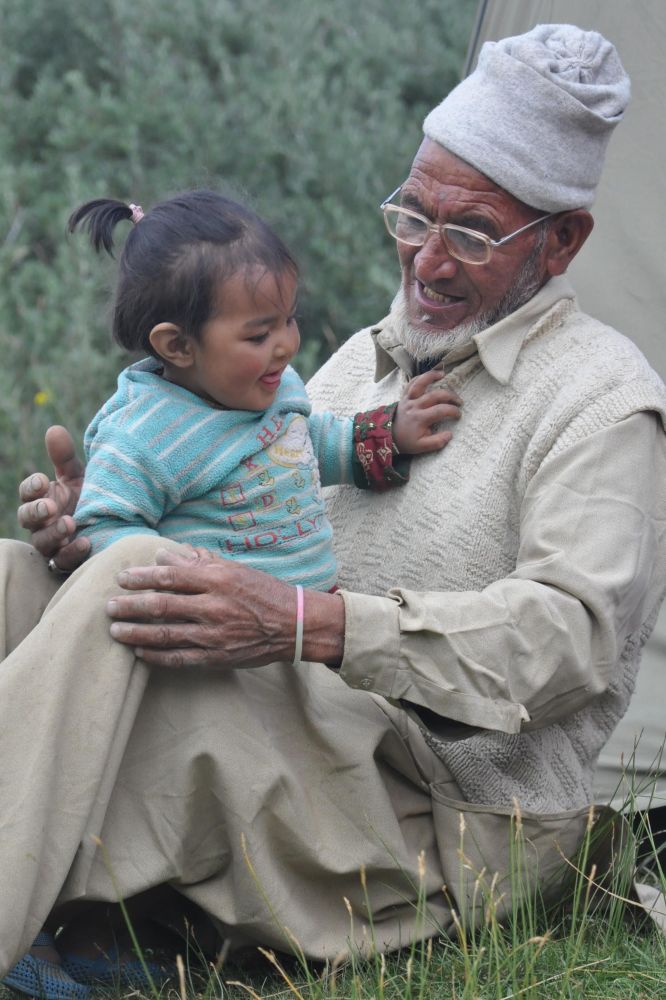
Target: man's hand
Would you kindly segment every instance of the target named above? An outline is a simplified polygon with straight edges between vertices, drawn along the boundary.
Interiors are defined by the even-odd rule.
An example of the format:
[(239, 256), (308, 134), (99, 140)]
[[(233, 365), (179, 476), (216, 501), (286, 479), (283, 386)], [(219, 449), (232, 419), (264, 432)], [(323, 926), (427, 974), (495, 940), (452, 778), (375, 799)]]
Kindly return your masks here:
[[(297, 602), (295, 588), (271, 576), (231, 560), (221, 559), (204, 549), (158, 551), (157, 565), (129, 568), (118, 575), (118, 584), (126, 590), (137, 593), (117, 596), (107, 603), (107, 612), (114, 620), (110, 630), (114, 639), (135, 648), (136, 655), (149, 663), (167, 667), (209, 666), (217, 668), (257, 667), (276, 661), (290, 661), (294, 656)], [(344, 639), (344, 604), (337, 595), (305, 591), (304, 658), (336, 664), (341, 661)]]
[(108, 614), (116, 620), (109, 629), (116, 640), (134, 646), (136, 654), (149, 663), (175, 667), (200, 665), (233, 666), (238, 662), (245, 666), (257, 666), (289, 656), (289, 646), (281, 637), (285, 625), (296, 613), (295, 590), (268, 575), (248, 570), (230, 561), (217, 558), (205, 549), (194, 549), (189, 552), (157, 551), (157, 565), (130, 568), (118, 574), (118, 584), (136, 594), (112, 598), (107, 605)]
[(31, 532), (31, 543), (45, 557), (57, 557), (57, 567), (66, 572), (76, 569), (86, 558), (90, 549), (90, 542), (85, 537), (73, 540), (76, 528), (72, 515), (80, 493), (85, 468), (76, 455), (72, 438), (63, 426), (53, 426), (47, 430), (45, 439), (47, 452), (54, 466), (55, 480), (51, 481), (42, 473), (34, 473), (19, 485), (19, 495), (22, 502), (17, 511), (19, 524)]
[(462, 399), (453, 391), (445, 387), (431, 388), (434, 383), (441, 380), (443, 373), (439, 371), (429, 371), (412, 379), (398, 405), (394, 419), (393, 438), (400, 453), (416, 455), (439, 450), (446, 446), (454, 435), (449, 431), (433, 432), (432, 427), (445, 420), (459, 420), (461, 413)]

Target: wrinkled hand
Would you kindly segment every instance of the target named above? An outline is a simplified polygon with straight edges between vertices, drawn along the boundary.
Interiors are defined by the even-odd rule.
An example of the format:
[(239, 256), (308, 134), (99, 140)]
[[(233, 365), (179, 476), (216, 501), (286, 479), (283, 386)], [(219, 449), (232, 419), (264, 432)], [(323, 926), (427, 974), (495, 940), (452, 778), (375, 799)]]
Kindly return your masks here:
[(439, 371), (429, 371), (412, 379), (398, 404), (393, 425), (393, 438), (401, 454), (421, 454), (442, 449), (453, 437), (449, 430), (434, 432), (432, 427), (445, 420), (459, 420), (461, 413), (462, 399), (453, 391), (445, 387), (431, 388), (434, 383), (441, 380), (443, 372)]
[(76, 527), (72, 515), (80, 493), (85, 468), (76, 455), (73, 441), (68, 431), (62, 425), (48, 428), (45, 438), (47, 453), (54, 466), (55, 480), (51, 482), (44, 473), (34, 473), (19, 485), (19, 496), (22, 502), (16, 513), (20, 526), (31, 532), (31, 543), (45, 557), (57, 557), (57, 566), (64, 571), (73, 570), (84, 561), (90, 551), (90, 542), (84, 538), (74, 539)]
[(149, 663), (167, 667), (208, 666), (223, 667), (256, 667), (280, 660), (291, 660), (295, 651), (296, 589), (271, 576), (233, 561), (219, 558), (204, 549), (172, 551), (163, 549), (157, 552), (157, 565), (130, 568), (118, 574), (118, 583), (124, 590), (137, 592), (112, 598), (107, 605), (107, 612), (114, 621), (109, 629), (114, 639), (135, 648), (135, 654)]

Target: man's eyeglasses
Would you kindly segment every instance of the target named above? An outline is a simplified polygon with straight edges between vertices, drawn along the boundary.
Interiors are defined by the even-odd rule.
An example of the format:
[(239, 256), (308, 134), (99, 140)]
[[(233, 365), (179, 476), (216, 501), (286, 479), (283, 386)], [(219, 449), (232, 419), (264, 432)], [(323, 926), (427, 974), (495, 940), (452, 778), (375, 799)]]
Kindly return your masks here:
[(489, 261), (495, 248), (503, 245), (518, 235), (558, 213), (547, 213), (499, 240), (494, 240), (482, 233), (450, 223), (434, 223), (425, 217), (411, 210), (389, 203), (401, 192), (402, 184), (380, 205), (388, 231), (397, 241), (413, 246), (423, 246), (431, 233), (438, 233), (449, 254), (462, 262), (474, 265), (484, 264)]

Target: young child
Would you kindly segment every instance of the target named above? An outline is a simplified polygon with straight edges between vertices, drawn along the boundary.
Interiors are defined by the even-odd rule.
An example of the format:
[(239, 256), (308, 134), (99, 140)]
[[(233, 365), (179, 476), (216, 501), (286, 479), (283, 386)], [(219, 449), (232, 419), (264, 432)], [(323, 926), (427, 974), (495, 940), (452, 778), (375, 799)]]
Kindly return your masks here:
[[(289, 364), (300, 344), (296, 320), (297, 264), (276, 234), (253, 211), (215, 193), (197, 190), (161, 203), (145, 215), (139, 206), (101, 199), (81, 206), (70, 218), (70, 232), (85, 222), (94, 248), (112, 253), (114, 227), (125, 220), (134, 223), (121, 254), (113, 317), (113, 335), (126, 349), (150, 355), (121, 373), (116, 391), (94, 418), (85, 435), (86, 477), (75, 515), (79, 530), (90, 538), (95, 553), (125, 535), (155, 533), (241, 559), (303, 588), (334, 589), (336, 568), (320, 484), (346, 482), (377, 489), (406, 482), (405, 455), (438, 450), (450, 440), (451, 432), (432, 433), (432, 425), (457, 414), (458, 397), (443, 388), (426, 391), (442, 374), (429, 373), (413, 380), (401, 402), (351, 419), (311, 413), (303, 383)], [(115, 963), (64, 956), (61, 967), (38, 951), (53, 944), (44, 931), (36, 938), (34, 952), (18, 961), (3, 982), (29, 994), (44, 991), (49, 1000), (87, 1000), (89, 981), (112, 980), (119, 973)], [(135, 961), (121, 967), (121, 981), (144, 981)], [(151, 962), (151, 973), (159, 980), (163, 970)]]
[(80, 531), (90, 538), (95, 552), (127, 534), (154, 533), (207, 548), (218, 554), (243, 560), (292, 583), (327, 591), (336, 584), (336, 567), (320, 484), (347, 483), (378, 489), (406, 481), (403, 456), (440, 449), (450, 440), (450, 432), (433, 433), (431, 426), (452, 413), (452, 394), (443, 388), (425, 392), (438, 375), (415, 378), (401, 402), (371, 413), (340, 419), (328, 413), (312, 414), (303, 383), (289, 364), (300, 345), (296, 319), (297, 265), (279, 237), (251, 210), (212, 191), (193, 191), (163, 202), (144, 215), (140, 207), (111, 200), (97, 200), (81, 206), (70, 218), (70, 232), (86, 222), (94, 249), (112, 252), (114, 227), (121, 222), (134, 222), (121, 254), (113, 317), (113, 334), (121, 346), (150, 355), (121, 373), (117, 390), (95, 417), (85, 434), (86, 476), (75, 517)]

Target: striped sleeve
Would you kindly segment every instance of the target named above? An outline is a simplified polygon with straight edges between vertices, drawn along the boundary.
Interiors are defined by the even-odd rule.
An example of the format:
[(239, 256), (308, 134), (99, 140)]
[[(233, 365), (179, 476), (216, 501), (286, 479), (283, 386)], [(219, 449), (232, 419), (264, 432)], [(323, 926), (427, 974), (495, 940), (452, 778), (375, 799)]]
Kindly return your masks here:
[(348, 417), (340, 418), (329, 412), (310, 413), (307, 420), (315, 454), (317, 458), (322, 486), (341, 484), (353, 484), (354, 480), (352, 463), (353, 445), (353, 419)]
[(159, 534), (158, 526), (166, 511), (174, 506), (178, 499), (173, 497), (167, 469), (151, 447), (147, 447), (138, 435), (129, 433), (109, 422), (102, 422), (90, 444), (84, 482), (80, 498), (74, 515), (78, 531), (91, 540), (94, 552), (99, 551), (121, 538), (132, 534)]

